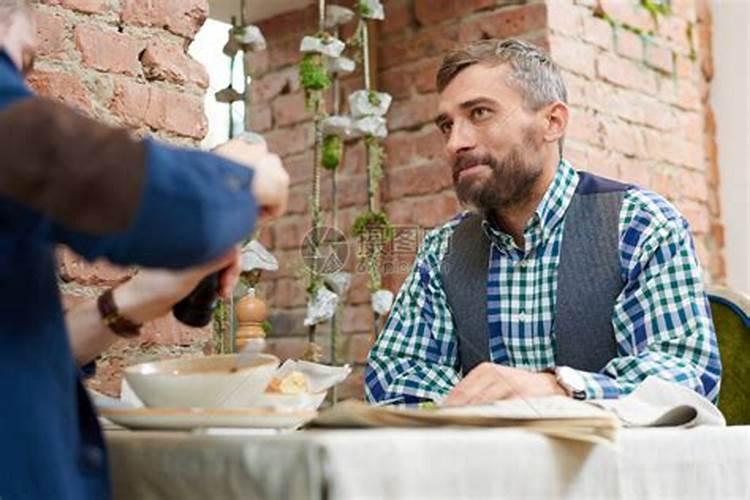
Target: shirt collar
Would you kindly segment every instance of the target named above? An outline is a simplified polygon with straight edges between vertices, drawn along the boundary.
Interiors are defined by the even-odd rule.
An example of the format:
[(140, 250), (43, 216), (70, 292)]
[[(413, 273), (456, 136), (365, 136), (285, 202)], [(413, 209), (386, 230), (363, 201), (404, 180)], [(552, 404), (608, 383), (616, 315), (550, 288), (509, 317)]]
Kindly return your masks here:
[[(560, 163), (553, 179), (545, 194), (528, 223), (524, 231), (525, 246), (524, 253), (528, 252), (549, 239), (557, 225), (561, 222), (575, 192), (579, 180), (579, 176), (570, 163), (563, 159)], [(483, 225), (486, 235), (502, 250), (509, 250), (515, 247), (512, 237), (503, 231), (489, 218), (485, 218)]]

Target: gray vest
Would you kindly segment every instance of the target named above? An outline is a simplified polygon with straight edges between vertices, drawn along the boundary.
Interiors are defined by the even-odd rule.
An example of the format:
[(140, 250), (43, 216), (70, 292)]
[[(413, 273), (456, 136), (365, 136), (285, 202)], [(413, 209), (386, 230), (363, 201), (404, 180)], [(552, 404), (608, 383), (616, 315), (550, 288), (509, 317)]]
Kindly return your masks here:
[[(555, 337), (555, 357), (557, 366), (567, 366), (590, 372), (597, 372), (616, 356), (616, 345), (612, 320), (615, 301), (623, 287), (619, 257), (619, 215), (624, 193), (630, 186), (579, 171), (579, 183), (565, 215), (563, 236), (557, 278), (556, 304), (553, 325)], [(488, 269), (491, 243), (482, 227), (482, 217), (474, 213), (457, 225), (440, 268), (443, 285), (455, 325), (461, 371), (465, 375), (479, 363), (490, 360), (489, 333), (487, 310), (487, 291)]]

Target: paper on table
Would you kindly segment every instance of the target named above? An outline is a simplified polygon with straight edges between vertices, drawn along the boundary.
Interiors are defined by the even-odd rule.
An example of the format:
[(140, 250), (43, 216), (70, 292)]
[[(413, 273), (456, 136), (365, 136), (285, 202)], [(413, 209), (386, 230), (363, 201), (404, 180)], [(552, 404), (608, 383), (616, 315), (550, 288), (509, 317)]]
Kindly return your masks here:
[(619, 399), (601, 400), (593, 400), (592, 403), (617, 415), (625, 427), (652, 427), (669, 426), (690, 428), (699, 425), (709, 425), (722, 426), (726, 425), (725, 419), (720, 410), (706, 399), (687, 387), (652, 376), (648, 376), (631, 394)]
[(297, 361), (289, 359), (282, 364), (275, 374), (275, 378), (281, 379), (293, 371), (298, 371), (304, 374), (308, 381), (308, 388), (310, 393), (316, 393), (324, 391), (345, 380), (347, 376), (351, 373), (351, 369), (349, 365), (339, 366), (331, 366), (305, 361)]

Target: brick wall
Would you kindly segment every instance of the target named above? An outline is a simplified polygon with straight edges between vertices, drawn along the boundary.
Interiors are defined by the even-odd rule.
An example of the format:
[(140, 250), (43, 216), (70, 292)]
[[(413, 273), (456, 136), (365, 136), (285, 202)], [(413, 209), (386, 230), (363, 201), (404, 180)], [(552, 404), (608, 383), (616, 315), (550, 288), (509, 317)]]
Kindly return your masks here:
[[(388, 117), (391, 134), (385, 142), (387, 157), (382, 185), (384, 208), (394, 224), (433, 227), (448, 219), (458, 210), (448, 169), (442, 155), (442, 138), (432, 123), (437, 100), (434, 77), (445, 50), (481, 37), (521, 37), (548, 48), (565, 73), (573, 115), (566, 143), (567, 155), (578, 167), (650, 187), (671, 199), (692, 222), (701, 259), (711, 279), (723, 279), (722, 230), (718, 214), (716, 159), (712, 118), (706, 100), (711, 71), (710, 14), (703, 1), (672, 0), (672, 14), (655, 18), (635, 0), (564, 0), (499, 2), (492, 0), (392, 0), (385, 2), (386, 18), (376, 37), (378, 87), (395, 97)], [(301, 261), (298, 248), (310, 224), (307, 208), (311, 170), (313, 134), (294, 65), (299, 59), (297, 49), (301, 36), (315, 32), (315, 9), (309, 8), (264, 21), (260, 25), (269, 42), (269, 52), (249, 59), (255, 82), (251, 122), (284, 157), (293, 178), (289, 214), (263, 231), (263, 240), (281, 260), (282, 270), (264, 278), (265, 293), (274, 310), (272, 349), (283, 356), (299, 356), (306, 343), (304, 281), (298, 278)], [(356, 273), (342, 318), (341, 352), (350, 362), (363, 363), (370, 344), (372, 321), (365, 273)], [(348, 232), (354, 218), (366, 204), (365, 160), (362, 146), (349, 143), (344, 166), (339, 175), (339, 227)], [(401, 270), (385, 275), (385, 285), (395, 293), (406, 275)], [(361, 368), (343, 390), (344, 395), (361, 395)], [(344, 94), (362, 86), (360, 74), (343, 81)], [(323, 182), (323, 208), (330, 210), (330, 179)], [(327, 346), (326, 328), (321, 328), (320, 342)]]
[[(186, 55), (186, 47), (204, 21), (208, 8), (206, 0), (169, 1), (165, 0), (45, 0), (34, 3), (40, 47), (36, 69), (28, 80), (38, 93), (67, 102), (82, 112), (105, 122), (128, 126), (138, 134), (151, 133), (174, 143), (195, 144), (205, 135), (207, 126), (203, 111), (203, 97), (209, 79), (203, 67)], [(99, 362), (97, 379), (92, 384), (108, 393), (118, 392), (120, 367), (140, 360), (199, 352), (209, 344), (210, 332), (183, 327), (170, 318), (148, 325), (138, 342), (117, 344)], [(69, 249), (59, 249), (61, 287), (66, 307), (78, 303), (86, 297), (94, 297), (104, 289), (125, 279), (133, 271), (114, 267), (103, 262), (87, 265)]]
[[(387, 17), (376, 32), (377, 86), (395, 97), (388, 117), (391, 134), (385, 142), (387, 157), (382, 189), (384, 208), (394, 224), (429, 228), (442, 223), (458, 210), (442, 151), (442, 139), (432, 123), (437, 98), (433, 76), (446, 49), (480, 37), (521, 37), (548, 48), (563, 69), (574, 114), (566, 142), (566, 155), (581, 168), (648, 186), (670, 198), (692, 222), (699, 254), (711, 280), (722, 280), (724, 275), (713, 116), (706, 100), (711, 76), (710, 13), (705, 0), (672, 0), (672, 14), (654, 17), (635, 0), (386, 0)], [(55, 0), (37, 4), (42, 50), (39, 70), (31, 79), (40, 92), (60, 98), (102, 120), (123, 124), (179, 142), (193, 143), (206, 133), (200, 100), (207, 82), (204, 70), (185, 56), (185, 47), (206, 15), (206, 2), (157, 0)], [(263, 291), (274, 311), (270, 348), (282, 357), (299, 356), (305, 347), (307, 330), (303, 325), (305, 297), (299, 246), (309, 226), (308, 201), (314, 136), (297, 76), (299, 38), (316, 31), (316, 10), (308, 8), (263, 21), (260, 25), (268, 40), (269, 51), (250, 55), (247, 62), (255, 79), (250, 119), (254, 129), (265, 134), (272, 148), (282, 154), (292, 178), (289, 214), (262, 230), (262, 240), (280, 258), (281, 270), (264, 276)], [(114, 388), (114, 375), (124, 363), (147, 357), (194, 353), (208, 347), (208, 333), (186, 329), (167, 319), (148, 328), (141, 343), (118, 346), (100, 362), (103, 388)], [(365, 273), (355, 273), (341, 320), (340, 354), (352, 362), (363, 363), (370, 344), (372, 320)], [(347, 231), (366, 203), (365, 156), (362, 144), (350, 143), (338, 179), (338, 227)], [(122, 279), (126, 274), (105, 264), (87, 265), (65, 250), (61, 254), (61, 274), (66, 301), (72, 303)], [(411, 256), (406, 255), (406, 266), (384, 276), (385, 286), (395, 292), (403, 281)], [(362, 394), (360, 367), (341, 392), (344, 396)], [(330, 225), (330, 176), (324, 176), (322, 201)], [(362, 86), (360, 74), (343, 81), (343, 94)], [(325, 327), (319, 336), (327, 351)], [(355, 271), (351, 255), (347, 269)]]
[(671, 13), (653, 15), (636, 1), (618, 0), (549, 0), (548, 5), (549, 43), (552, 56), (562, 68), (568, 88), (572, 117), (566, 141), (566, 155), (576, 163), (597, 172), (648, 187), (665, 196), (678, 207), (691, 223), (699, 256), (710, 280), (721, 281), (725, 275), (723, 253), (723, 228), (720, 221), (717, 160), (713, 114), (708, 99), (712, 74), (711, 35), (711, 17), (707, 1), (671, 0)]

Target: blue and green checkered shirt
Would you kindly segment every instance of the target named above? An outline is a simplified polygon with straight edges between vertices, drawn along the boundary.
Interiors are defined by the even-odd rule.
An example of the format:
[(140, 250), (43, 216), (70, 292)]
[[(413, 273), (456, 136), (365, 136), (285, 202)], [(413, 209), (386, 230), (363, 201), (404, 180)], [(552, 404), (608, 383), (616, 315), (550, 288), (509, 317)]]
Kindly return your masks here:
[[(667, 201), (653, 192), (631, 187), (625, 194), (619, 216), (619, 254), (624, 288), (617, 298), (612, 319), (618, 354), (599, 373), (580, 372), (586, 382), (586, 398), (615, 398), (628, 393), (650, 374), (685, 385), (715, 402), (718, 396), (721, 368), (716, 338), (688, 223)], [(562, 161), (552, 183), (524, 231), (524, 248), (517, 247), (512, 237), (485, 222), (485, 229), (492, 241), (488, 269), (488, 316), (490, 357), (493, 362), (536, 372), (556, 367), (554, 318), (557, 284), (557, 273), (566, 212), (580, 178), (567, 161)], [(453, 231), (464, 216), (460, 215), (443, 226), (428, 233), (416, 257), (413, 269), (401, 288), (387, 322), (370, 353), (365, 375), (366, 396), (370, 402), (392, 402), (440, 401), (461, 380), (455, 326), (441, 281), (440, 266)]]

